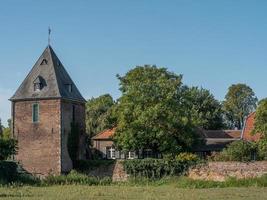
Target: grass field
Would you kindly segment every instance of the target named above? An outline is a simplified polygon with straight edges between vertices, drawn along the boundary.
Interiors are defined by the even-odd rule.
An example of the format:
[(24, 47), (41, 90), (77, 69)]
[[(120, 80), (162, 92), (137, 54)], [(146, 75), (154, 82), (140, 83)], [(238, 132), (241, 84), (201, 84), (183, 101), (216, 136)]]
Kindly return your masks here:
[(0, 199), (47, 199), (51, 200), (56, 199), (58, 200), (63, 199), (81, 199), (104, 200), (118, 200), (122, 199), (139, 200), (145, 199), (146, 200), (154, 200), (161, 199), (166, 200), (177, 199), (184, 199), (188, 200), (197, 199), (214, 199), (218, 200), (225, 199), (240, 200), (238, 199), (255, 200), (262, 200), (267, 199), (267, 188), (259, 188), (255, 187), (243, 188), (223, 188), (201, 189), (183, 189), (172, 186), (137, 186), (139, 187), (131, 186), (92, 186), (70, 185), (64, 186), (33, 187), (28, 186), (10, 188), (12, 187), (0, 187)]

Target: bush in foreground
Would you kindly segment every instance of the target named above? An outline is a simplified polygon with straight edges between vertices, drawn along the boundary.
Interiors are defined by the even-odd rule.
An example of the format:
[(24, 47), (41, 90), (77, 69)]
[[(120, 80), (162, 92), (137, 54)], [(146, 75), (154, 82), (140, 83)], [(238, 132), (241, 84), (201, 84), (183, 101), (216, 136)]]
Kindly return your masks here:
[(21, 185), (26, 184), (31, 185), (35, 185), (39, 183), (40, 181), (39, 179), (25, 172), (20, 172), (19, 168), (20, 169), (21, 168), (16, 162), (10, 161), (0, 161), (0, 185), (11, 185), (9, 184)]
[(189, 168), (190, 167), (195, 165), (200, 161), (196, 155), (184, 153), (183, 155), (179, 155), (174, 158), (169, 156), (167, 156), (162, 159), (155, 159), (151, 158), (143, 159), (127, 160), (123, 161), (124, 170), (129, 174), (134, 177), (140, 177), (153, 178), (157, 179), (166, 176), (170, 176), (181, 175), (185, 173), (186, 173)]
[(231, 143), (221, 152), (215, 153), (211, 156), (209, 158), (210, 160), (215, 161), (232, 161), (247, 162), (252, 160), (253, 159), (252, 154), (254, 152), (256, 152), (256, 147), (254, 143), (247, 142), (242, 140), (238, 140), (240, 141), (235, 141)]
[(77, 171), (73, 170), (67, 175), (54, 176), (50, 176), (43, 180), (42, 180), (41, 184), (44, 185), (68, 185), (72, 184), (79, 185), (110, 185), (112, 181), (111, 178), (108, 177), (104, 178), (91, 177), (84, 174), (78, 173)]
[(74, 169), (78, 171), (79, 172), (85, 172), (85, 173), (100, 167), (102, 166), (107, 167), (115, 163), (115, 160), (78, 160), (75, 164)]
[(17, 180), (18, 176), (17, 169), (17, 164), (15, 162), (7, 161), (0, 161), (0, 183), (7, 183)]

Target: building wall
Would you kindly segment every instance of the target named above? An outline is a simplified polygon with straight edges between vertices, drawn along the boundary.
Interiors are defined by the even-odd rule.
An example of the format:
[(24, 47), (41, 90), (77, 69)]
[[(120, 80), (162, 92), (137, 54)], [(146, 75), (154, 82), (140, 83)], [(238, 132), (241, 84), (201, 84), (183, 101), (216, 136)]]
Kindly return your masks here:
[[(60, 174), (61, 170), (60, 155), (61, 157), (60, 144), (61, 125), (60, 120), (60, 100), (41, 100), (37, 101), (26, 101), (14, 102), (13, 118), (14, 128), (13, 133), (14, 137), (18, 140), (18, 152), (16, 158), (22, 165), (24, 169), (31, 173), (42, 176), (45, 176), (49, 174)], [(32, 123), (32, 105), (35, 103), (39, 103), (39, 123)]]
[(267, 161), (259, 161), (255, 162), (250, 162), (246, 163), (242, 162), (209, 162), (202, 165), (198, 165), (190, 169), (188, 173), (188, 176), (193, 179), (206, 180), (220, 181), (224, 181), (228, 179), (229, 177), (233, 177), (238, 179), (247, 178), (253, 178), (260, 177), (266, 174), (267, 172)]
[(98, 152), (96, 153), (101, 153), (102, 157), (102, 158), (106, 158), (106, 147), (110, 147), (114, 145), (114, 142), (111, 140), (94, 140), (93, 144), (94, 150), (95, 148)]
[(85, 105), (84, 104), (70, 101), (63, 100), (61, 101), (62, 119), (62, 136), (61, 151), (62, 159), (61, 157), (62, 168), (62, 172), (67, 172), (71, 170), (73, 166), (69, 155), (67, 146), (68, 138), (69, 135), (71, 131), (71, 124), (73, 120), (73, 106), (75, 107), (74, 111), (75, 123), (79, 123), (80, 133), (81, 133), (80, 138), (79, 150), (78, 155), (79, 159), (84, 159), (85, 157), (85, 109)]

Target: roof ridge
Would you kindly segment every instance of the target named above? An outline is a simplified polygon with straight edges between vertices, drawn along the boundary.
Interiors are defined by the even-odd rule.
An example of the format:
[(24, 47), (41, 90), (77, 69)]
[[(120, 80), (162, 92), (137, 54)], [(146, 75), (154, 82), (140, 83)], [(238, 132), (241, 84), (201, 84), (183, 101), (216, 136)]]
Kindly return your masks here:
[(48, 47), (47, 47), (50, 53), (52, 63), (52, 67), (55, 74), (55, 78), (57, 85), (57, 89), (60, 96), (61, 98), (62, 96), (62, 95), (59, 89), (59, 83), (57, 73), (55, 69), (55, 65), (53, 57), (52, 53), (53, 54), (54, 53), (55, 54), (51, 46), (49, 44)]

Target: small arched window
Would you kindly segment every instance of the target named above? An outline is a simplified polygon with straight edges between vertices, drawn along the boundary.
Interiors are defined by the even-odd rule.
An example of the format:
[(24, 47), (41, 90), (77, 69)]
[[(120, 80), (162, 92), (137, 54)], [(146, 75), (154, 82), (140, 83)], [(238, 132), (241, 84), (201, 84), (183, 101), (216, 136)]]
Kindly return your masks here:
[(44, 82), (42, 77), (40, 76), (39, 76), (34, 80), (33, 85), (34, 83), (34, 91), (39, 91), (43, 88), (44, 84), (43, 82)]

